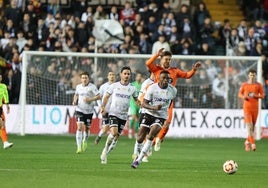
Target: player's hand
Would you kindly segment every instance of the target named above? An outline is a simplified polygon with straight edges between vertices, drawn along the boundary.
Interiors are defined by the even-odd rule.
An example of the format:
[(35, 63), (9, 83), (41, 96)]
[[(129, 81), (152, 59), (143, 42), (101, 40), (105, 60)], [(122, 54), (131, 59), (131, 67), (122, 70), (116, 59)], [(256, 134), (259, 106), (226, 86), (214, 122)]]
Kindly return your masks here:
[(166, 48), (161, 48), (158, 52), (158, 56), (162, 56), (165, 49)]
[(202, 65), (200, 61), (196, 62), (193, 66), (193, 69), (196, 70), (200, 67), (202, 66), (200, 65)]
[(162, 105), (155, 105), (154, 108), (155, 106), (155, 110), (160, 110), (162, 107)]
[(77, 101), (73, 101), (72, 105), (74, 106), (77, 105)]

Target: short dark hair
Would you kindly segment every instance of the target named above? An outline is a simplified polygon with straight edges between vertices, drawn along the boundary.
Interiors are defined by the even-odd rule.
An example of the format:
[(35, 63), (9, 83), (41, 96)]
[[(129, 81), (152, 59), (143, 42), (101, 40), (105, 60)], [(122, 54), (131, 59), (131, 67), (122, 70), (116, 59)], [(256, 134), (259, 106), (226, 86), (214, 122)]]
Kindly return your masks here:
[(84, 71), (80, 73), (80, 77), (83, 75), (85, 75), (89, 77), (90, 77), (89, 74), (89, 72), (85, 71)]
[(120, 73), (121, 73), (125, 70), (129, 70), (131, 73), (131, 68), (128, 66), (123, 66), (121, 69)]
[(169, 51), (164, 51), (161, 56), (161, 58), (164, 56), (172, 56), (172, 53)]
[(255, 69), (251, 69), (247, 72), (250, 73), (255, 73), (256, 75), (257, 71)]
[(163, 70), (159, 73), (162, 74), (170, 74), (167, 70)]

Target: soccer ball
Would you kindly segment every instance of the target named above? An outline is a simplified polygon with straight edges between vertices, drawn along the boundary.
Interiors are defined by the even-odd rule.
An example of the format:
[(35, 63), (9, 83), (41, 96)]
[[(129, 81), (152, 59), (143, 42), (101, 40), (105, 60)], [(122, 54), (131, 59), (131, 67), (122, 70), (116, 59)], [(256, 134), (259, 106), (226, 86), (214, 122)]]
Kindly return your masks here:
[(228, 174), (234, 174), (238, 169), (238, 164), (233, 160), (227, 160), (223, 165), (223, 171)]

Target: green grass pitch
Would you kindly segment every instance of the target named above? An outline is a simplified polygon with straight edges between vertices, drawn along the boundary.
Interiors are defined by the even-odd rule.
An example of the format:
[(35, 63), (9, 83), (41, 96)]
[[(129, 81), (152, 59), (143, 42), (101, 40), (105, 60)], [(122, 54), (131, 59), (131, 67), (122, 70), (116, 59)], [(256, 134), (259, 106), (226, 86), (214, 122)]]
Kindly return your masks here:
[[(142, 163), (136, 170), (130, 167), (132, 161), (131, 157), (135, 140), (125, 137), (121, 137), (116, 148), (108, 157), (108, 164), (104, 165), (100, 163), (100, 155), (106, 139), (104, 136), (98, 146), (93, 143), (95, 137), (90, 137), (87, 151), (81, 154), (76, 154), (75, 136), (26, 135), (26, 136), (9, 135), (9, 140), (15, 143), (14, 147), (6, 150), (0, 149), (0, 172), (1, 188), (81, 188), (85, 187), (94, 188), (149, 188), (153, 187), (170, 188), (224, 188), (228, 187), (235, 188), (261, 188), (268, 187), (268, 139), (263, 139), (257, 142), (257, 152), (245, 152), (243, 145), (244, 139), (166, 139), (162, 144), (161, 151), (152, 153), (154, 154), (149, 159), (149, 163)], [(230, 158), (237, 161), (239, 167), (237, 173), (230, 175), (225, 174), (222, 169), (223, 163)]]

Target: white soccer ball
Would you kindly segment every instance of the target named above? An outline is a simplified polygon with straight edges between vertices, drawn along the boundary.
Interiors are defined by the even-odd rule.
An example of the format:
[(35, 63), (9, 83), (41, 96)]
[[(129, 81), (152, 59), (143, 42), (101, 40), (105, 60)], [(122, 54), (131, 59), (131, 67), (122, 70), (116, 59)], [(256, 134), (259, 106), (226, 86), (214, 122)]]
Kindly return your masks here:
[(236, 171), (237, 173), (238, 167), (237, 161), (236, 163), (234, 160), (227, 160), (223, 165), (223, 171), (228, 174), (234, 174)]

